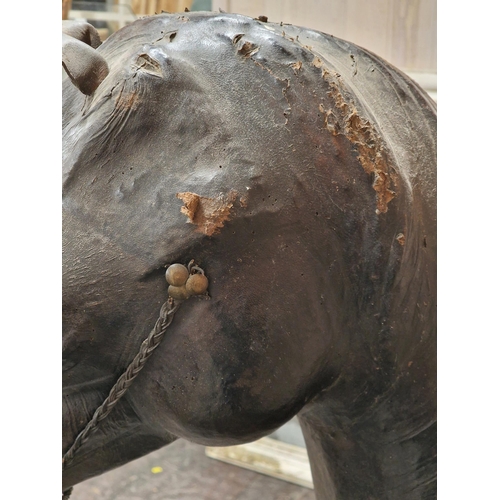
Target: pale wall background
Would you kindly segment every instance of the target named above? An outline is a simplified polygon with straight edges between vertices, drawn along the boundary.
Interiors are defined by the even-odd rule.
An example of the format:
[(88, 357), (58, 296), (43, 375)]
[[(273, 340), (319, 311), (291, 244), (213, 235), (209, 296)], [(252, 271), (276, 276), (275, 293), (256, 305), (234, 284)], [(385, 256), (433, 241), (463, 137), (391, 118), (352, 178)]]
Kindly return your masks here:
[[(185, 7), (194, 10), (224, 11), (256, 17), (263, 15), (268, 17), (269, 21), (289, 23), (318, 30), (352, 42), (375, 53), (412, 76), (416, 73), (424, 78), (416, 78), (427, 89), (436, 88), (437, 58), (437, 0), (310, 0), (306, 2), (302, 0), (102, 0), (90, 10), (84, 7), (90, 0), (73, 0), (73, 6), (69, 13), (69, 19), (81, 18), (92, 21), (99, 20), (108, 22), (108, 26), (113, 28), (111, 32), (134, 20), (139, 16), (150, 15), (163, 10), (174, 12), (184, 11)], [(97, 8), (108, 12), (95, 12)], [(112, 27), (113, 21), (118, 24)]]
[(237, 13), (254, 17), (265, 14), (271, 22), (284, 22), (319, 30), (354, 43), (375, 53), (406, 72), (436, 74), (437, 66), (437, 0), (311, 0), (307, 2), (299, 0), (212, 0), (212, 10), (216, 11), (220, 8), (228, 13)]

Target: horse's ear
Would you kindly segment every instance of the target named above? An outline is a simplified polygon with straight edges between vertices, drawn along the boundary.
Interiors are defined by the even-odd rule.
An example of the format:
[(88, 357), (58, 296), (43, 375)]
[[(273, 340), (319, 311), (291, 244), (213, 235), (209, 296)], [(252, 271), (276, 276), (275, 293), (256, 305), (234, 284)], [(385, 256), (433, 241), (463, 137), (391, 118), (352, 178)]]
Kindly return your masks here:
[(64, 21), (62, 28), (62, 64), (66, 72), (74, 85), (85, 95), (89, 95), (93, 93), (108, 74), (109, 70), (108, 66), (104, 58), (94, 50), (102, 43), (96, 29), (88, 23), (79, 23), (68, 21)]
[(80, 21), (62, 21), (62, 33), (63, 33), (82, 42), (83, 42), (95, 49), (100, 46), (102, 42), (100, 38), (99, 33), (95, 27), (90, 24), (86, 22)]

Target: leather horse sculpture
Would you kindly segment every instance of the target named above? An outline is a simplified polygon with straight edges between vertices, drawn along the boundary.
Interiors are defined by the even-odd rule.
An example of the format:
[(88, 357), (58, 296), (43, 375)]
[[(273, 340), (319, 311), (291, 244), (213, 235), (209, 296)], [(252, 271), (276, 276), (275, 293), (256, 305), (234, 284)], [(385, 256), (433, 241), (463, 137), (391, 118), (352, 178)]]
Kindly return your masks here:
[[(250, 442), (268, 434), (297, 414), (306, 439), (317, 499), (415, 499), (436, 498), (436, 106), (417, 84), (381, 58), (353, 44), (313, 30), (221, 13), (188, 13), (148, 16), (118, 31), (102, 44), (84, 27), (67, 26), (62, 59), (69, 76), (63, 83), (63, 456), (68, 451), (137, 354), (168, 299), (177, 312), (162, 341), (110, 413), (64, 465), (63, 490), (159, 448), (180, 437), (203, 445), (222, 446)], [(191, 266), (188, 274), (207, 275), (209, 294), (183, 301), (169, 293), (164, 271), (173, 262)]]

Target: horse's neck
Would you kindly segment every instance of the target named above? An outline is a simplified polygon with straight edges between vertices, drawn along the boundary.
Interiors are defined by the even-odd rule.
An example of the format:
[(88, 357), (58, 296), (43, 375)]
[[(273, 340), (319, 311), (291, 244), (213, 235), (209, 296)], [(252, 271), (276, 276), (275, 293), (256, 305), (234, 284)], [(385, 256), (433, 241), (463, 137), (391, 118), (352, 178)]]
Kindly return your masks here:
[[(96, 431), (90, 435), (88, 439), (76, 452), (73, 459), (67, 466), (63, 475), (63, 489), (67, 488), (82, 481), (129, 462), (172, 442), (177, 438), (164, 432), (161, 436), (137, 415), (133, 406), (125, 395), (109, 415), (99, 425)], [(94, 412), (108, 395), (110, 385), (107, 379), (88, 384), (88, 387), (79, 387), (79, 390), (69, 388), (63, 389), (63, 452), (67, 451), (73, 443), (79, 432), (83, 430), (92, 417)]]
[(424, 403), (418, 396), (413, 399), (407, 374), (403, 374), (384, 393), (370, 400), (361, 390), (358, 400), (354, 395), (348, 405), (344, 402), (341, 393), (338, 401), (332, 392), (322, 397), (321, 401), (302, 411), (299, 418), (306, 442), (311, 465), (317, 500), (372, 499), (410, 500), (436, 497), (435, 469), (436, 455), (436, 428), (433, 405)]

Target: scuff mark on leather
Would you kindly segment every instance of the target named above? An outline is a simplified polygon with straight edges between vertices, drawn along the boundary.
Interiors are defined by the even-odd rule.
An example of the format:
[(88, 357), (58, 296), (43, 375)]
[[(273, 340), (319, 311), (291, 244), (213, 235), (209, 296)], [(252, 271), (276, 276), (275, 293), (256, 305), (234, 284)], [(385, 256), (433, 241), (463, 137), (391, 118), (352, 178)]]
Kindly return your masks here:
[(136, 60), (135, 65), (136, 71), (143, 71), (153, 76), (159, 77), (163, 77), (163, 74), (160, 63), (155, 59), (146, 53), (143, 53), (138, 56)]
[(181, 208), (181, 212), (188, 217), (188, 222), (197, 225), (196, 231), (211, 236), (218, 233), (225, 223), (230, 217), (232, 208), (237, 197), (236, 191), (231, 191), (227, 196), (221, 194), (215, 198), (204, 197), (192, 192), (185, 192), (177, 193), (176, 197), (182, 200), (185, 204)]
[(271, 69), (252, 57), (249, 57), (257, 66), (266, 71), (274, 78), (281, 83), (285, 84), (282, 90), (283, 97), (284, 97), (287, 104), (287, 108), (285, 109), (283, 114), (285, 118), (285, 126), (288, 122), (288, 116), (292, 110), (290, 101), (287, 93), (290, 87), (290, 80), (287, 78), (283, 79), (274, 74)]
[(121, 89), (115, 101), (115, 109), (120, 110), (133, 110), (137, 109), (140, 103), (138, 92), (135, 88), (129, 88), (125, 89), (125, 84)]
[(330, 89), (327, 95), (333, 99), (335, 105), (334, 109), (326, 109), (323, 104), (319, 104), (319, 109), (324, 115), (325, 128), (335, 135), (341, 134), (346, 136), (351, 142), (357, 146), (359, 154), (358, 158), (365, 172), (373, 175), (373, 188), (376, 192), (377, 200), (377, 213), (385, 213), (388, 209), (388, 203), (397, 195), (392, 188), (391, 179), (395, 183), (388, 171), (388, 163), (387, 154), (382, 140), (370, 122), (360, 116), (354, 104), (343, 87), (340, 74), (328, 70), (321, 59), (315, 56), (312, 63), (315, 67), (321, 69), (323, 79), (328, 82)]
[[(285, 118), (285, 126), (288, 122), (288, 116), (291, 112), (291, 105), (287, 93), (290, 87), (290, 80), (287, 78), (281, 78), (274, 74), (271, 69), (264, 64), (265, 59), (261, 62), (254, 57), (259, 51), (261, 48), (252, 42), (242, 40), (245, 34), (236, 34), (232, 39), (232, 43), (237, 46), (237, 53), (241, 55), (246, 59), (252, 60), (257, 66), (266, 71), (274, 78), (286, 86), (281, 90), (287, 104), (287, 108), (284, 110), (283, 114)], [(291, 65), (296, 75), (301, 66), (301, 63), (297, 62), (295, 66)]]
[(404, 246), (405, 244), (405, 235), (403, 233), (399, 233), (396, 237), (396, 239), (401, 246)]
[(238, 49), (238, 53), (244, 57), (249, 58), (255, 54), (259, 51), (260, 47), (249, 41), (245, 41)]

